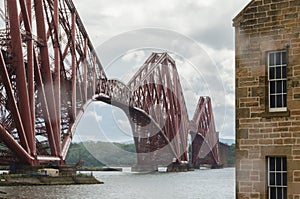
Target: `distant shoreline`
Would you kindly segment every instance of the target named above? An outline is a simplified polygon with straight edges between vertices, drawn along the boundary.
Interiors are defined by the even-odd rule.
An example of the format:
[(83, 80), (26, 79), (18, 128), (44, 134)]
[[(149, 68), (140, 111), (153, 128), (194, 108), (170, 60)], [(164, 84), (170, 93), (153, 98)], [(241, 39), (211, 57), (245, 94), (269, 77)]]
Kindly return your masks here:
[(78, 168), (75, 170), (80, 171), (120, 171), (120, 173), (123, 169), (119, 167), (81, 167), (83, 168)]

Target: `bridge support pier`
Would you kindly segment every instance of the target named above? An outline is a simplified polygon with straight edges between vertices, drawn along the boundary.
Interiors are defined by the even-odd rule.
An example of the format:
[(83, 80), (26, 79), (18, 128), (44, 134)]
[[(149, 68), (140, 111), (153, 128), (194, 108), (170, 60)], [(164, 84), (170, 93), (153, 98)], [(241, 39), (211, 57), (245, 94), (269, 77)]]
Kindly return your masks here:
[(198, 169), (202, 166), (204, 165), (204, 166), (212, 168), (221, 168), (222, 166), (218, 160), (217, 160), (215, 154), (214, 156), (214, 151), (217, 150), (218, 150), (218, 142), (213, 146), (212, 147), (208, 145), (209, 142), (204, 138), (200, 135), (192, 132), (191, 134), (192, 138), (192, 164), (193, 168)]
[(167, 169), (167, 172), (185, 172), (190, 171), (192, 170), (189, 163), (177, 164), (179, 163), (173, 163), (169, 165)]
[(132, 167), (132, 171), (137, 172), (146, 172), (157, 171), (159, 166), (167, 167), (171, 162), (172, 164), (173, 156), (169, 155), (171, 154), (168, 148), (166, 147), (160, 151), (156, 151), (145, 153), (137, 153), (137, 163), (136, 165)]

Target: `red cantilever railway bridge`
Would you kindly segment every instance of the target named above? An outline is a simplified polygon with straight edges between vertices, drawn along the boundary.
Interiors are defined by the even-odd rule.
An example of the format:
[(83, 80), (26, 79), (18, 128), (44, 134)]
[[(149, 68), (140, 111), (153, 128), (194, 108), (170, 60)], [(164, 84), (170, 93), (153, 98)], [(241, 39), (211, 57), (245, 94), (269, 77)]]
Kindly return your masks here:
[(188, 161), (188, 134), (192, 136), (192, 157), (191, 164), (196, 165), (203, 164), (220, 165), (218, 146), (218, 136), (215, 129), (210, 97), (200, 97), (193, 118), (189, 120), (175, 61), (166, 53), (153, 53), (126, 85), (120, 81), (108, 79), (75, 7), (72, 0), (6, 0), (0, 13), (4, 26), (0, 33), (0, 163), (15, 163), (29, 165), (38, 165), (55, 161), (58, 165), (65, 164), (65, 159), (77, 125), (88, 104), (93, 100), (99, 100), (121, 108), (127, 115), (131, 125), (136, 148), (138, 165), (145, 166), (165, 165), (174, 161), (181, 163)]

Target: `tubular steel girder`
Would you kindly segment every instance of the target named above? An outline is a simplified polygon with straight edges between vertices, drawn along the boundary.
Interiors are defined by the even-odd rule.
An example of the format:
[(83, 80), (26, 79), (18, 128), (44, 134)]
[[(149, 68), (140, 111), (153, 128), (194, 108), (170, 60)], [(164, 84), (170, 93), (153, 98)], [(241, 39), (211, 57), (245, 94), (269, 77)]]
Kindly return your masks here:
[(106, 80), (106, 76), (92, 44), (75, 7), (71, 0), (5, 0), (5, 5), (1, 5), (3, 14), (4, 24), (0, 32), (1, 46), (0, 59), (0, 143), (1, 149), (0, 159), (34, 165), (46, 162), (56, 162), (61, 165), (64, 161), (74, 133), (74, 125), (85, 106), (93, 97), (99, 79)]
[(215, 129), (214, 118), (212, 109), (211, 100), (209, 97), (200, 97), (193, 118), (190, 122), (189, 127), (190, 125), (190, 130), (192, 137), (192, 146), (193, 150), (192, 159), (192, 164), (198, 166), (201, 164), (208, 164), (216, 166), (219, 166), (221, 163), (219, 159), (219, 151), (218, 146), (219, 139), (218, 134)]
[(180, 163), (188, 161), (188, 134), (191, 133), (193, 140), (192, 164), (207, 162), (207, 164), (219, 165), (218, 148), (218, 136), (215, 129), (210, 97), (200, 97), (193, 119), (189, 120), (186, 106), (175, 62), (167, 53), (153, 53), (142, 66), (128, 83), (127, 86), (121, 82), (114, 80), (103, 80), (98, 85), (96, 100), (100, 100), (119, 107), (124, 110), (129, 119), (132, 129), (137, 152), (138, 152), (138, 165), (158, 165), (169, 164), (175, 160)]
[(87, 106), (92, 99), (100, 100), (121, 108), (129, 118), (138, 155), (138, 165), (152, 165), (167, 164), (175, 161), (180, 163), (188, 161), (188, 136), (190, 132), (195, 140), (193, 148), (192, 162), (196, 164), (204, 160), (202, 150), (197, 144), (203, 145), (207, 154), (204, 159), (219, 165), (217, 144), (218, 136), (215, 130), (210, 98), (200, 98), (194, 117), (190, 122), (175, 62), (167, 53), (153, 53), (127, 84), (114, 80), (108, 80), (72, 0), (5, 0), (1, 11), (2, 25), (0, 33), (0, 161), (34, 165), (52, 162), (63, 164), (77, 124)]

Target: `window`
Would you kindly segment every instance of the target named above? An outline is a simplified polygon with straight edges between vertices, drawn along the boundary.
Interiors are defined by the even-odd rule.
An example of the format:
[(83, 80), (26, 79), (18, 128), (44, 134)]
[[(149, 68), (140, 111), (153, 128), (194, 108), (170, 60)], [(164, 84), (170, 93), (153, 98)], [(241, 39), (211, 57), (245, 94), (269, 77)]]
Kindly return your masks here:
[(286, 100), (287, 96), (287, 77), (286, 68), (287, 66), (286, 51), (273, 51), (268, 53), (268, 69), (269, 91), (269, 110), (270, 112), (281, 111), (286, 111), (287, 104)]
[(268, 198), (271, 199), (287, 199), (287, 162), (286, 157), (268, 157), (267, 161), (268, 167)]

